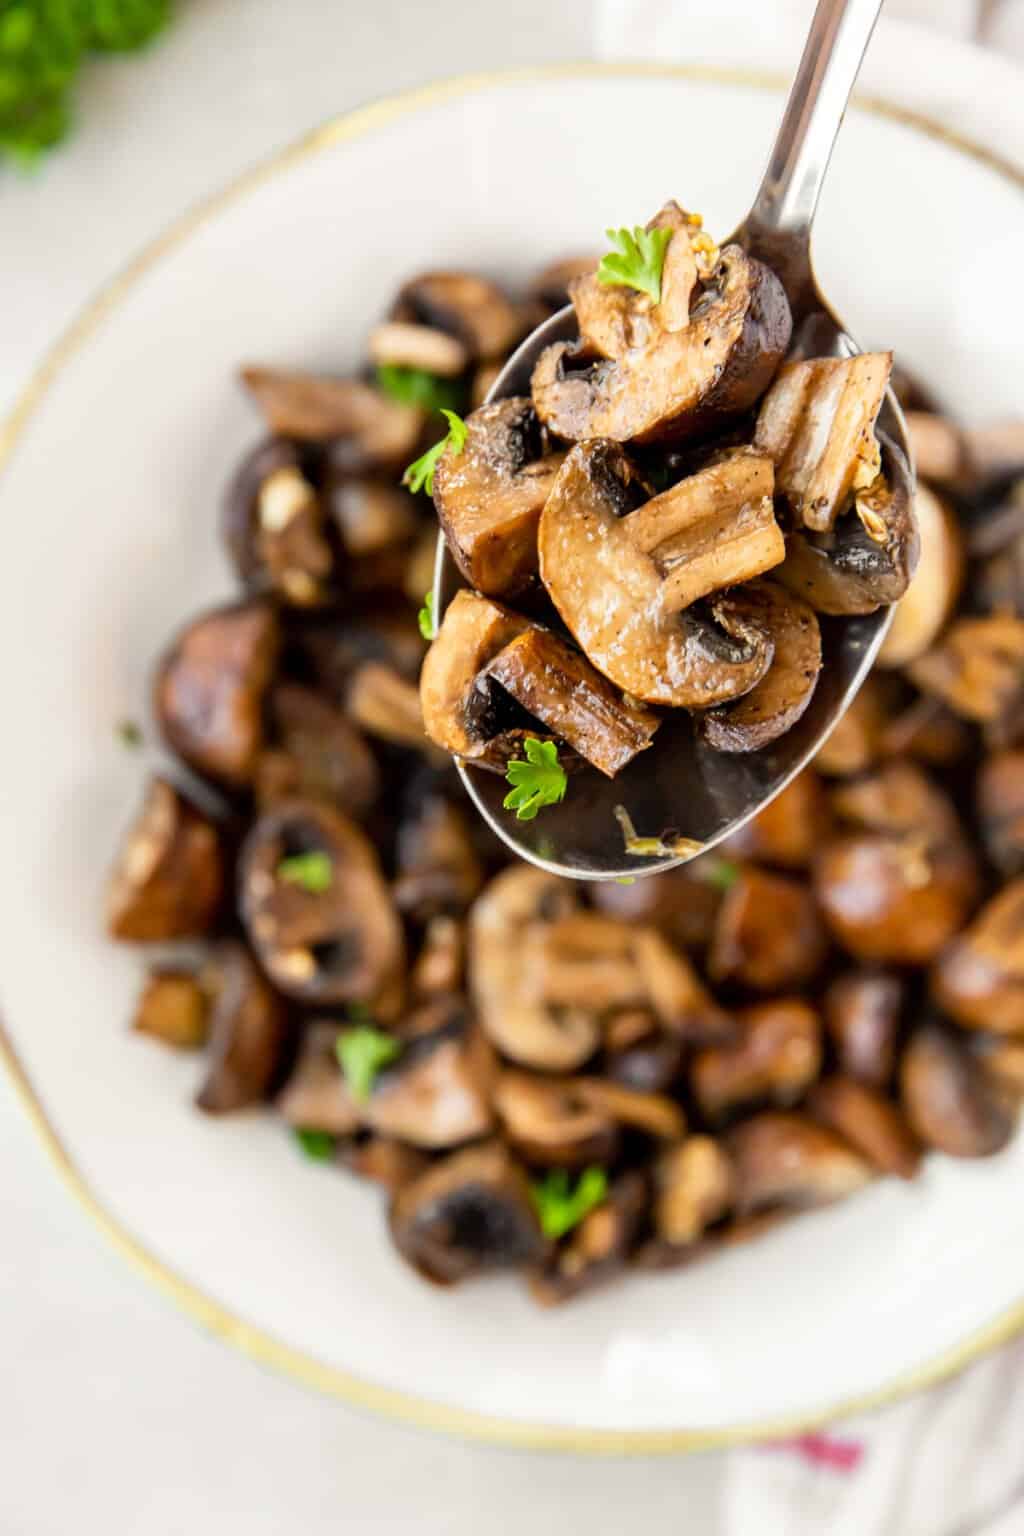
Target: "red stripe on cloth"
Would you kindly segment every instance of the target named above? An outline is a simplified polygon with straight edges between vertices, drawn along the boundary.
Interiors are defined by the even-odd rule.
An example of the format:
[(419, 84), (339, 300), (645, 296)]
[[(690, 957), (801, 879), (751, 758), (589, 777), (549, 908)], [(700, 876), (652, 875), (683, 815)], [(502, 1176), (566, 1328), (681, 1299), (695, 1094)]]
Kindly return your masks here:
[(809, 1433), (787, 1439), (767, 1443), (760, 1448), (767, 1451), (783, 1451), (796, 1454), (810, 1464), (827, 1467), (832, 1470), (847, 1473), (855, 1471), (866, 1451), (863, 1443), (830, 1436), (820, 1433)]

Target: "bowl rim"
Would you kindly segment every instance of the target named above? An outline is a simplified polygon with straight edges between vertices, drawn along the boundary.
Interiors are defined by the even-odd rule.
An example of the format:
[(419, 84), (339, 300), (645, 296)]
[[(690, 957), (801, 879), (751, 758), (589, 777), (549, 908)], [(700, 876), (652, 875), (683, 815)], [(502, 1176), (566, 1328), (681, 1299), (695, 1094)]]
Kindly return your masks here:
[[(940, 1383), (1024, 1330), (1024, 1296), (935, 1356), (865, 1392), (788, 1416), (720, 1427), (643, 1430), (585, 1428), (482, 1414), (388, 1387), (320, 1360), (243, 1318), (166, 1263), (107, 1208), (76, 1165), (0, 1018), (0, 1064), (59, 1177), (104, 1238), (143, 1276), (191, 1318), (243, 1354), (301, 1384), (396, 1421), (474, 1441), (515, 1448), (598, 1456), (679, 1454), (784, 1438), (873, 1410)], [(785, 72), (692, 62), (682, 63), (583, 61), (461, 74), (377, 99), (331, 118), (250, 167), (176, 218), (87, 300), (42, 357), (0, 422), (0, 476), (56, 378), (140, 279), (208, 223), (256, 189), (314, 155), (357, 139), (422, 109), (495, 88), (589, 79), (658, 78), (783, 93), (790, 82)], [(989, 168), (1024, 193), (1024, 168), (984, 144), (923, 113), (877, 95), (857, 93), (853, 109), (901, 124)]]

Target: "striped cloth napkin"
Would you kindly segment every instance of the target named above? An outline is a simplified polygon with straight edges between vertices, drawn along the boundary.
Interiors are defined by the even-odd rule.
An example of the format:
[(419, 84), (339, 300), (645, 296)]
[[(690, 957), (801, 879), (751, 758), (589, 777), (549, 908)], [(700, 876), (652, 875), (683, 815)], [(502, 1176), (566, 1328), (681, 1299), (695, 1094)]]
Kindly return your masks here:
[[(1024, 1536), (1024, 1339), (979, 1362), (963, 1374), (929, 1392), (870, 1415), (781, 1442), (728, 1453), (723, 1525), (725, 1536)], [(742, 0), (688, 0), (685, 5), (658, 0), (596, 0), (596, 46), (600, 56), (711, 60), (778, 68), (794, 66), (813, 7), (813, 0)], [(932, 26), (951, 36), (971, 39), (1024, 62), (1024, 0), (888, 0), (884, 14)]]

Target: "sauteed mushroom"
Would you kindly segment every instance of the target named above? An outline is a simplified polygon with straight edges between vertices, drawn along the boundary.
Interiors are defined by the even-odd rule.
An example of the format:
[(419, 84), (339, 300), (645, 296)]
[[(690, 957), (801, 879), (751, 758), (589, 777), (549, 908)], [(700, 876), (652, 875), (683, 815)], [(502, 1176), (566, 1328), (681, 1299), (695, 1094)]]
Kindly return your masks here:
[(691, 1085), (702, 1112), (711, 1120), (717, 1120), (741, 1104), (769, 1102), (784, 1108), (797, 1102), (821, 1071), (822, 1050), (820, 1018), (812, 1007), (799, 998), (784, 998), (743, 1009), (737, 1016), (740, 1037), (733, 1043), (698, 1051), (691, 1065)]
[(1018, 702), (1024, 686), (1024, 620), (1008, 615), (995, 615), (985, 618), (961, 618), (952, 625), (937, 646), (914, 662), (909, 669), (912, 679), (923, 691), (936, 695), (960, 716), (983, 724), (994, 725)]
[[(420, 693), (424, 726), (432, 740), (454, 755), (470, 759), (483, 758), (503, 729), (500, 706), (491, 691), (478, 685), (479, 674), (509, 641), (530, 628), (530, 622), (506, 608), (470, 592), (460, 591), (449, 605), (422, 667)], [(521, 712), (517, 711), (509, 717), (512, 724), (520, 724)]]
[(305, 475), (299, 451), (293, 443), (280, 437), (263, 441), (241, 462), (226, 491), (223, 519), (224, 535), (228, 551), (245, 586), (253, 590), (271, 589), (284, 601), (299, 607), (316, 606), (328, 598), (334, 571), (334, 558), (324, 533), (323, 506), (314, 486)]
[(719, 1143), (709, 1136), (695, 1135), (661, 1152), (654, 1165), (655, 1192), (653, 1206), (654, 1225), (657, 1237), (674, 1249), (690, 1246), (698, 1241), (709, 1226), (728, 1214), (733, 1202), (734, 1182), (732, 1166), (729, 1158)]
[(734, 1167), (736, 1209), (742, 1215), (778, 1206), (801, 1209), (826, 1204), (857, 1191), (871, 1180), (871, 1171), (866, 1161), (829, 1130), (800, 1114), (766, 1111), (731, 1129), (724, 1141)]
[(923, 1143), (957, 1157), (990, 1156), (1005, 1146), (1013, 1131), (1014, 1119), (1011, 1098), (952, 1032), (927, 1023), (914, 1032), (903, 1055), (900, 1077), (902, 1103), (911, 1127)]
[(1006, 878), (1024, 873), (1024, 749), (999, 752), (986, 759), (979, 771), (976, 787), (977, 811), (989, 856)]
[(399, 403), (360, 381), (264, 367), (245, 367), (241, 374), (242, 381), (262, 412), (272, 433), (305, 442), (332, 442), (335, 446), (333, 462), (351, 472), (375, 466), (401, 465), (414, 454), (425, 416), (421, 407)]
[(827, 938), (810, 889), (800, 881), (748, 867), (726, 893), (719, 911), (707, 963), (708, 973), (714, 981), (730, 979), (760, 991), (774, 992), (805, 984), (818, 972), (826, 954)]
[(361, 1122), (359, 1107), (350, 1092), (340, 1068), (336, 1047), (341, 1026), (335, 1022), (322, 1021), (311, 1026), (306, 1032), (294, 1066), (277, 1100), (277, 1106), (284, 1119), (295, 1128), (318, 1130), (334, 1136), (348, 1136), (356, 1132)]
[(951, 507), (922, 484), (917, 487), (914, 502), (914, 513), (920, 536), (920, 561), (906, 591), (897, 604), (890, 629), (879, 656), (879, 664), (890, 667), (905, 666), (927, 651), (939, 635), (956, 603), (964, 576), (964, 551), (962, 534)]
[(589, 1213), (531, 1277), (530, 1287), (533, 1298), (543, 1305), (554, 1305), (608, 1281), (623, 1267), (641, 1229), (647, 1201), (646, 1181), (637, 1172), (626, 1172), (613, 1182), (604, 1201)]
[(152, 942), (204, 935), (213, 928), (220, 910), (225, 883), (223, 856), (219, 833), (213, 821), (163, 777), (153, 777), (140, 810), (125, 837), (108, 882), (106, 902), (106, 925), (112, 938), (138, 942)]
[(546, 1078), (510, 1069), (501, 1073), (494, 1093), (494, 1103), (506, 1137), (515, 1151), (530, 1164), (545, 1167), (584, 1167), (590, 1164), (612, 1162), (619, 1144), (619, 1130), (614, 1116), (579, 1091), (579, 1079)]
[(932, 973), (932, 991), (940, 1006), (964, 1027), (982, 1029), (997, 1034), (1024, 1034), (1024, 879), (1016, 879), (999, 891), (939, 956)]
[(411, 1038), (396, 1062), (377, 1075), (369, 1098), (360, 1107), (360, 1120), (373, 1131), (423, 1149), (440, 1150), (480, 1138), (490, 1130), (493, 1118), (489, 1092), (492, 1062), (488, 1047), (470, 1024), (461, 999), (439, 999), (426, 1004), (403, 1025)]
[(208, 1029), (208, 1000), (200, 982), (191, 972), (181, 969), (161, 968), (152, 970), (137, 1003), (131, 1027), (134, 1031), (149, 1036), (177, 1049), (196, 1049), (205, 1043)]
[(483, 883), (483, 870), (463, 812), (443, 796), (434, 793), (423, 800), (416, 813), (401, 824), (397, 843), (398, 877), (393, 891), (400, 911), (412, 913), (421, 921), (438, 913), (462, 912), (467, 909)]
[(828, 985), (823, 1002), (824, 1019), (841, 1070), (846, 1076), (877, 1088), (885, 1088), (891, 1080), (895, 1064), (897, 1035), (905, 998), (905, 984), (896, 973), (862, 970), (840, 975)]
[(460, 338), (472, 357), (486, 359), (497, 358), (508, 352), (524, 332), (522, 313), (498, 287), (478, 274), (458, 271), (430, 271), (418, 275), (403, 285), (392, 312), (394, 320), (418, 322)]
[(278, 682), (267, 696), (268, 734), (271, 742), (258, 755), (255, 777), (256, 798), (263, 807), (295, 796), (320, 798), (343, 807), (356, 818), (366, 813), (379, 794), (379, 774), (372, 752), (347, 717), (321, 693), (295, 683)]
[(284, 1005), (261, 974), (250, 953), (239, 942), (222, 945), (204, 972), (204, 982), (213, 996), (210, 1024), (210, 1057), (206, 1079), (197, 1096), (196, 1105), (209, 1115), (232, 1112), (265, 1099), (270, 1093), (282, 1062), (288, 1038), (288, 1023)]
[(800, 774), (749, 822), (722, 845), (726, 855), (756, 860), (785, 869), (804, 869), (808, 867), (824, 843), (831, 829), (831, 817), (828, 800), (820, 780), (813, 770), (808, 769)]
[(914, 1178), (920, 1160), (920, 1148), (899, 1112), (892, 1103), (875, 1090), (852, 1078), (835, 1075), (816, 1085), (809, 1098), (809, 1109), (819, 1121), (837, 1133), (879, 1171), (907, 1179)]

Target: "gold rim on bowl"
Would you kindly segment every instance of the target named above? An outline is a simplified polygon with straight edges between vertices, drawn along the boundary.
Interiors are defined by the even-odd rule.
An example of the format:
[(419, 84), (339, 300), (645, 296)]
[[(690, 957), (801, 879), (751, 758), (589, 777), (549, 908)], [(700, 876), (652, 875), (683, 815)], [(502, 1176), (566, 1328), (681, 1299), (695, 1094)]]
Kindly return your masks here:
[[(240, 1317), (167, 1265), (105, 1208), (73, 1161), (0, 1021), (0, 1062), (61, 1179), (102, 1234), (137, 1270), (198, 1323), (251, 1358), (307, 1386), (385, 1416), (431, 1430), (497, 1445), (594, 1455), (652, 1455), (714, 1449), (805, 1432), (871, 1410), (939, 1383), (1024, 1330), (1024, 1298), (935, 1357), (868, 1392), (787, 1417), (716, 1428), (645, 1430), (588, 1429), (480, 1414), (384, 1387), (323, 1362)], [(459, 76), (373, 102), (332, 119), (239, 176), (174, 222), (90, 299), (39, 363), (0, 425), (0, 472), (56, 377), (139, 280), (194, 233), (248, 193), (316, 153), (355, 140), (426, 107), (498, 86), (571, 79), (640, 77), (698, 81), (736, 88), (784, 92), (789, 81), (780, 73), (701, 65), (584, 62)], [(1024, 192), (1024, 171), (1008, 159), (923, 114), (872, 96), (857, 96), (855, 108), (901, 124), (984, 165)]]

